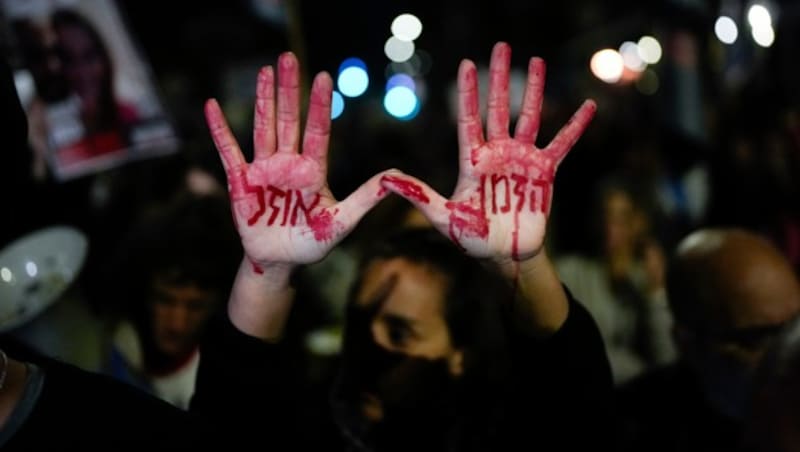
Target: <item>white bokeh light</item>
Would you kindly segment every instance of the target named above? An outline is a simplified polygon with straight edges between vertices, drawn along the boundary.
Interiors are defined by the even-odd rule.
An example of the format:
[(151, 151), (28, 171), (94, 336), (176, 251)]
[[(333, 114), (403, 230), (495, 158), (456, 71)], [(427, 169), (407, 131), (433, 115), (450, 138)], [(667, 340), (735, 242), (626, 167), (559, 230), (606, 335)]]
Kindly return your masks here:
[(422, 23), (417, 17), (412, 14), (401, 14), (394, 19), (391, 25), (391, 31), (394, 36), (403, 41), (412, 41), (418, 38), (422, 31)]
[(413, 41), (407, 41), (399, 39), (395, 36), (391, 36), (386, 42), (384, 48), (385, 54), (391, 61), (401, 63), (409, 60), (414, 55), (415, 47)]
[(642, 72), (648, 64), (642, 60), (639, 54), (638, 46), (635, 42), (627, 41), (620, 45), (619, 52), (622, 57), (624, 65), (629, 69), (636, 72)]
[(734, 20), (726, 16), (720, 16), (715, 23), (714, 30), (717, 37), (723, 44), (733, 44), (736, 40), (738, 36), (738, 28)]
[(773, 29), (770, 25), (769, 27), (754, 27), (752, 30), (752, 35), (753, 39), (759, 46), (764, 47), (770, 47), (773, 43), (775, 39), (775, 34)]
[(642, 36), (638, 42), (639, 56), (645, 62), (649, 64), (655, 64), (659, 62), (662, 56), (662, 49), (660, 43), (653, 36)]
[(764, 5), (758, 4), (753, 4), (748, 10), (747, 16), (748, 22), (753, 29), (770, 28), (772, 27), (772, 18), (768, 9)]
[(590, 69), (595, 76), (606, 83), (616, 83), (622, 76), (624, 69), (624, 64), (623, 59), (619, 52), (613, 49), (604, 49), (595, 53), (592, 57), (590, 63)]
[(13, 275), (9, 268), (5, 267), (3, 267), (0, 271), (0, 279), (1, 277), (4, 282), (11, 282), (13, 278)]

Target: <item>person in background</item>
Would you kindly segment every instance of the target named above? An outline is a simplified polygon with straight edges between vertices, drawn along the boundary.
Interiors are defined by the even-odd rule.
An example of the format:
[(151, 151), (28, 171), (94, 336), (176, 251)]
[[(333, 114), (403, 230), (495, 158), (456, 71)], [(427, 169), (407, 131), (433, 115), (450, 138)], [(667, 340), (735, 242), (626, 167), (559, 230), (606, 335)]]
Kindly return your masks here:
[(133, 229), (119, 253), (118, 264), (108, 279), (116, 283), (110, 288), (122, 298), (123, 316), (114, 330), (112, 347), (106, 368), (107, 373), (141, 388), (178, 407), (187, 408), (192, 395), (199, 361), (199, 344), (210, 320), (224, 304), (224, 299), (232, 281), (241, 250), (229, 219), (228, 206), (224, 199), (183, 194), (168, 205), (150, 214)]
[(618, 405), (622, 419), (621, 450), (681, 451), (734, 450), (741, 445), (743, 428), (753, 393), (754, 374), (771, 341), (800, 311), (800, 286), (790, 265), (774, 246), (758, 235), (740, 229), (703, 229), (690, 234), (681, 241), (670, 264), (667, 275), (667, 293), (675, 321), (674, 336), (680, 355), (679, 363), (644, 374), (619, 390)]
[(598, 324), (604, 340), (616, 384), (621, 384), (657, 366), (667, 364), (675, 360), (676, 352), (671, 336), (672, 320), (667, 303), (664, 287), (665, 261), (662, 250), (651, 229), (652, 216), (648, 212), (647, 203), (637, 197), (631, 185), (620, 179), (608, 178), (600, 186), (597, 207), (595, 234), (599, 250), (596, 257), (585, 255), (565, 255), (556, 259), (556, 267), (563, 281), (578, 299), (582, 300)]
[(780, 334), (765, 355), (756, 373), (752, 408), (747, 418), (743, 450), (757, 452), (787, 452), (800, 450), (800, 386), (800, 318), (795, 318)]

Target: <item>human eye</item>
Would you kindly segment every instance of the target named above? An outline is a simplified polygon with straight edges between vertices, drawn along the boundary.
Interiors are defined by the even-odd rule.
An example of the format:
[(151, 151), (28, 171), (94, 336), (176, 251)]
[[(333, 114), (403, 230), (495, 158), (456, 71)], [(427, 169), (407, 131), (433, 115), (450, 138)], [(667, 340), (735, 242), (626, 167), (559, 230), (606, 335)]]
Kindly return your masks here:
[(393, 346), (401, 347), (407, 345), (408, 341), (411, 339), (412, 335), (410, 328), (406, 325), (398, 324), (393, 325), (389, 325), (387, 332), (390, 341)]

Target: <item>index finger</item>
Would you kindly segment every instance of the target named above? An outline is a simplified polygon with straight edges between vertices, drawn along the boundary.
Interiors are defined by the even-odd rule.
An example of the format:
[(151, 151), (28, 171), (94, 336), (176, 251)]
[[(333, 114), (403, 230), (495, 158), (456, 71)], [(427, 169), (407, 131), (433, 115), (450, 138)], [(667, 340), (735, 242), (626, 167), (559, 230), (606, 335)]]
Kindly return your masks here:
[(227, 175), (233, 169), (245, 164), (245, 160), (239, 147), (230, 129), (218, 103), (215, 99), (209, 99), (205, 105), (205, 118), (215, 144), (218, 151)]
[(581, 136), (592, 119), (596, 111), (596, 103), (592, 100), (586, 100), (567, 123), (561, 129), (556, 136), (545, 149), (544, 151), (553, 155), (556, 161), (561, 161)]

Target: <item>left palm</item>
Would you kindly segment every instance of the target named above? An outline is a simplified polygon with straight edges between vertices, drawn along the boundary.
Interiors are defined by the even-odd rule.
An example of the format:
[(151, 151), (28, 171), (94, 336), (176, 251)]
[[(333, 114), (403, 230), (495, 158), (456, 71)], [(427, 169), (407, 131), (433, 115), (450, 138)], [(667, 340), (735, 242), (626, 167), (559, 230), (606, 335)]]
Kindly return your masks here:
[(382, 185), (414, 203), (436, 227), (470, 255), (477, 257), (509, 258), (522, 260), (536, 255), (543, 246), (556, 168), (586, 128), (596, 109), (594, 102), (587, 100), (546, 148), (540, 149), (534, 146), (539, 125), (544, 83), (544, 61), (533, 57), (529, 64), (528, 82), (523, 99), (522, 110), (513, 139), (509, 134), (509, 82), (510, 48), (506, 43), (497, 43), (491, 58), (487, 127), (488, 140), (484, 140), (478, 109), (477, 70), (471, 61), (463, 60), (458, 73), (458, 94), (459, 178), (454, 192), (449, 201), (412, 176), (402, 175), (383, 176)]

